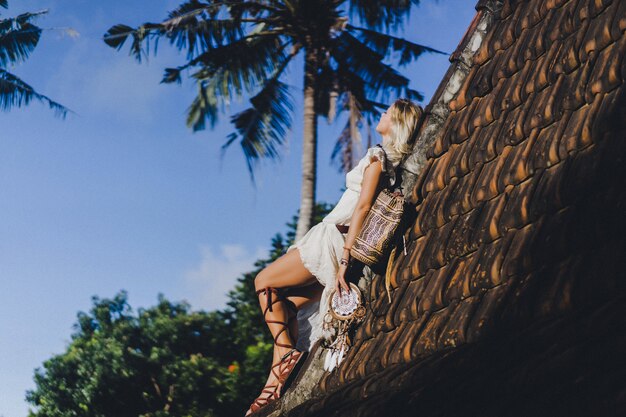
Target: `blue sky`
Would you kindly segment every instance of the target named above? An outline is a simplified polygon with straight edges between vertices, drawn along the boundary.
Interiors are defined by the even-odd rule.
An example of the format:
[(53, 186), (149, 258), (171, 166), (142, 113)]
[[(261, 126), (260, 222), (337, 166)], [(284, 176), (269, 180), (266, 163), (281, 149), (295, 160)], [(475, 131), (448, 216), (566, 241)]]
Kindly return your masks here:
[[(120, 22), (135, 26), (146, 21), (159, 21), (180, 2), (171, 0), (113, 0), (106, 2), (78, 0), (12, 0), (2, 16), (14, 16), (21, 12), (50, 9), (37, 23), (44, 28), (72, 27), (80, 34), (74, 38), (57, 29), (46, 30), (39, 45), (28, 61), (9, 69), (37, 89), (78, 113), (63, 120), (39, 102), (0, 115), (0, 280), (3, 296), (0, 306), (0, 417), (25, 417), (29, 406), (24, 399), (25, 390), (34, 388), (33, 371), (51, 356), (65, 351), (78, 311), (88, 311), (93, 294), (105, 299), (126, 288), (132, 308), (153, 306), (160, 292), (173, 301), (187, 300), (194, 310), (224, 308), (225, 295), (241, 273), (252, 269), (254, 260), (267, 254), (273, 234), (287, 230), (285, 225), (298, 210), (300, 194), (301, 132), (300, 111), (301, 65), (292, 66), (289, 75), (296, 106), (293, 128), (279, 162), (262, 163), (256, 173), (256, 188), (250, 182), (243, 155), (236, 144), (230, 147), (222, 163), (218, 155), (227, 135), (233, 130), (225, 113), (215, 130), (192, 133), (185, 125), (185, 111), (194, 96), (194, 84), (185, 81), (181, 86), (159, 84), (164, 68), (182, 63), (184, 57), (163, 42), (158, 55), (139, 65), (129, 56), (127, 47), (118, 53), (100, 40), (109, 27)], [(462, 0), (425, 1), (414, 12), (402, 37), (452, 53), (475, 14), (474, 1)], [(337, 202), (346, 178), (330, 165), (330, 155), (343, 121), (331, 126), (319, 119), (318, 201)], [(401, 71), (412, 79), (412, 87), (424, 93), (427, 104), (450, 64), (446, 55), (423, 55), (418, 62)]]

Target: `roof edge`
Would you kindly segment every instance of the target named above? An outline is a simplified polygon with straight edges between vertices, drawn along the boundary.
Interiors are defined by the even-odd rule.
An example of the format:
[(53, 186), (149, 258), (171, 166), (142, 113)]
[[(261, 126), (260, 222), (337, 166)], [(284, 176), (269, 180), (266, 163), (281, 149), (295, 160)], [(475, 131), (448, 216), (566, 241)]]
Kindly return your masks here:
[[(423, 169), (427, 160), (426, 153), (441, 132), (444, 123), (450, 113), (449, 103), (456, 97), (473, 64), (473, 59), (482, 45), (495, 20), (502, 6), (502, 0), (479, 0), (475, 8), (477, 12), (454, 52), (448, 57), (451, 64), (435, 92), (429, 103), (425, 108), (425, 117), (411, 155), (403, 165), (403, 184), (405, 184), (405, 190), (413, 190), (418, 178), (419, 174)], [(409, 203), (417, 204), (418, 196), (413, 193), (408, 198)]]

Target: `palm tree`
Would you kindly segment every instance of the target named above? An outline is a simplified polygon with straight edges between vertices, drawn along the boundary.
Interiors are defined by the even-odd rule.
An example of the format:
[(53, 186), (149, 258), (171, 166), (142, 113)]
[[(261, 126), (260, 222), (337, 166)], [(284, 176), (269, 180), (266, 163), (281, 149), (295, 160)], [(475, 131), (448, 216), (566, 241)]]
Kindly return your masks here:
[[(136, 28), (120, 24), (110, 27), (103, 39), (110, 46), (119, 50), (128, 38), (132, 39), (130, 52), (139, 62), (150, 53), (150, 40), (154, 38), (154, 51), (156, 55), (158, 40), (163, 36), (180, 50), (187, 50), (186, 63), (176, 68), (167, 68), (161, 83), (181, 83), (182, 70), (193, 70), (190, 76), (197, 82), (198, 93), (188, 109), (187, 125), (195, 131), (205, 129), (207, 121), (213, 128), (220, 110), (234, 99), (246, 95), (250, 97), (250, 107), (230, 117), (235, 130), (222, 147), (222, 157), (226, 148), (237, 140), (242, 148), (251, 178), (254, 183), (254, 164), (261, 158), (280, 159), (279, 150), (291, 125), (294, 106), (288, 87), (282, 80), (288, 66), (301, 53), (304, 58), (303, 148), (301, 201), (296, 239), (304, 235), (311, 227), (314, 214), (317, 148), (317, 116), (322, 115), (331, 123), (340, 112), (349, 112), (348, 121), (333, 154), (342, 170), (351, 170), (360, 129), (365, 121), (369, 128), (379, 114), (379, 108), (386, 107), (391, 94), (421, 101), (423, 95), (409, 87), (409, 80), (383, 61), (398, 54), (400, 66), (408, 64), (425, 52), (445, 53), (379, 31), (397, 30), (408, 16), (411, 6), (419, 4), (419, 0), (282, 0), (248, 1), (189, 0), (168, 14), (168, 18), (160, 23), (146, 23)], [(350, 24), (347, 15), (364, 23), (366, 28)]]
[[(0, 109), (7, 112), (12, 108), (27, 105), (34, 99), (47, 103), (50, 109), (54, 110), (55, 115), (65, 117), (70, 110), (42, 94), (37, 93), (33, 88), (18, 77), (7, 70), (8, 65), (25, 61), (38, 44), (42, 29), (31, 23), (35, 18), (48, 12), (47, 10), (37, 12), (21, 14), (14, 18), (0, 18)], [(0, 0), (0, 7), (8, 9), (8, 0)]]

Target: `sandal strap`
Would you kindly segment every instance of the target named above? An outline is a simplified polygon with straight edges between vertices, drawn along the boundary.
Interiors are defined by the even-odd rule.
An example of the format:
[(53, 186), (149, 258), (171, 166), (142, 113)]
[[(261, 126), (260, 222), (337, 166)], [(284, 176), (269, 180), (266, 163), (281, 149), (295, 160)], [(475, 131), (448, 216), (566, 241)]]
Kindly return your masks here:
[(257, 295), (264, 291), (267, 297), (266, 306), (266, 311), (269, 307), (269, 311), (272, 312), (272, 306), (273, 304), (271, 298), (272, 292), (274, 292), (278, 295), (278, 290), (275, 288), (271, 287), (267, 287), (256, 291)]
[[(289, 331), (288, 324), (297, 317), (298, 310), (295, 304), (289, 300), (280, 292), (278, 288), (271, 287), (267, 287), (255, 291), (258, 296), (265, 292), (267, 299), (265, 308), (263, 312), (263, 317), (266, 323), (281, 324), (282, 328), (274, 337), (274, 343), (278, 346), (292, 349), (286, 354), (275, 364), (271, 368), (271, 372), (276, 378), (279, 384), (273, 385), (266, 385), (262, 390), (260, 395), (255, 399), (250, 407), (251, 412), (255, 412), (280, 397), (280, 388), (297, 362), (292, 355), (295, 352), (300, 352), (291, 344), (278, 343), (278, 339), (282, 332)], [(287, 308), (287, 322), (279, 320), (268, 319), (267, 316), (268, 311), (273, 312), (273, 304), (282, 301)], [(272, 294), (276, 297), (272, 300)]]
[[(278, 384), (273, 385), (269, 384), (264, 386), (261, 393), (258, 397), (254, 399), (250, 407), (251, 412), (256, 412), (261, 408), (267, 405), (271, 402), (279, 398), (279, 394), (277, 392), (280, 385)], [(270, 394), (269, 396), (263, 397), (264, 393)]]
[[(267, 306), (269, 306), (269, 311), (273, 312), (272, 306), (275, 302), (279, 301), (283, 301), (292, 312), (297, 313), (298, 310), (295, 304), (291, 301), (287, 299), (284, 295), (280, 293), (278, 288), (272, 287), (267, 287), (255, 291), (258, 296), (260, 293), (265, 292), (267, 297)], [(272, 301), (272, 293), (275, 293), (278, 300)]]
[[(277, 363), (271, 366), (271, 373), (276, 377), (279, 382), (280, 380), (281, 362), (282, 361), (278, 361)], [(276, 367), (276, 371), (275, 369)]]
[[(294, 348), (294, 344), (286, 344), (278, 342), (278, 339), (281, 333), (289, 330), (288, 325), (290, 319), (286, 322), (278, 320), (273, 320), (266, 318), (266, 316), (268, 311), (273, 312), (272, 305), (282, 301), (293, 312), (294, 310), (297, 314), (297, 308), (294, 303), (285, 298), (279, 291), (278, 288), (272, 287), (266, 287), (255, 291), (257, 295), (258, 295), (264, 292), (267, 296), (267, 302), (263, 314), (264, 319), (266, 323), (282, 324), (282, 328), (274, 337), (274, 344), (281, 347)], [(276, 293), (276, 298), (272, 301), (272, 293)]]
[(280, 374), (279, 381), (281, 384), (285, 382), (301, 358), (303, 353), (298, 350), (294, 348), (286, 354), (281, 358), (279, 370)]

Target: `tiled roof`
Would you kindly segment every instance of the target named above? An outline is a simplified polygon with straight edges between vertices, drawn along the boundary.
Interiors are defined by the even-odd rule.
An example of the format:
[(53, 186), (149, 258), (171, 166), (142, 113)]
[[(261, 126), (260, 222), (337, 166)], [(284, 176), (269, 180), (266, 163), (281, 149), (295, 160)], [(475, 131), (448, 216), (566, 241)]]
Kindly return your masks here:
[[(416, 207), (412, 229), (407, 230), (408, 254), (400, 252), (392, 267), (392, 304), (386, 299), (384, 277), (376, 276), (370, 290), (370, 311), (355, 336), (355, 343), (339, 368), (322, 376), (315, 398), (291, 409), (288, 415), (384, 415), (391, 411), (401, 416), (409, 403), (428, 415), (457, 415), (441, 411), (455, 404), (471, 414), (480, 410), (499, 416), (496, 409), (478, 402), (489, 402), (505, 383), (523, 387), (523, 378), (530, 378), (547, 392), (559, 393), (554, 384), (564, 384), (563, 392), (581, 394), (570, 404), (577, 404), (593, 392), (599, 407), (618, 402), (626, 409), (625, 364), (612, 374), (599, 375), (611, 346), (626, 346), (623, 325), (617, 318), (624, 316), (626, 287), (626, 93), (626, 0), (573, 0), (479, 1), (475, 18), (429, 108), (431, 121), (423, 127), (421, 160), (417, 160), (411, 198)], [(471, 55), (457, 88), (450, 89), (474, 34), (487, 19), (485, 39)], [(499, 403), (523, 401), (524, 396), (549, 403), (548, 399), (519, 389), (516, 394), (500, 392)], [(545, 415), (546, 410), (566, 410), (555, 402), (536, 414), (527, 405), (505, 415)], [(480, 383), (496, 392), (480, 393)], [(592, 388), (588, 381), (598, 381), (603, 388)], [(439, 402), (449, 394), (449, 405)], [(476, 376), (484, 368), (487, 376)]]

